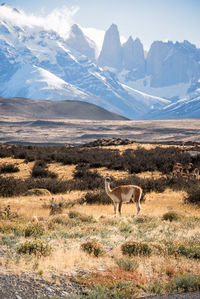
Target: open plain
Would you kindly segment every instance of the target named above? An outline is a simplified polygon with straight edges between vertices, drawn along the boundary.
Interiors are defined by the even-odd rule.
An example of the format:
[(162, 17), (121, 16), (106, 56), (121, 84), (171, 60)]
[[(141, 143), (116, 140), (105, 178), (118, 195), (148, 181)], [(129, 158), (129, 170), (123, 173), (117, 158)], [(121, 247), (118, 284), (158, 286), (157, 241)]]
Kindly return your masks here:
[(27, 144), (81, 144), (92, 141), (99, 138), (106, 138), (115, 137), (128, 138), (140, 142), (163, 142), (176, 141), (176, 140), (185, 142), (190, 141), (200, 142), (200, 119), (163, 120), (147, 121), (128, 121), (114, 120), (110, 121), (102, 120), (97, 121), (93, 120), (47, 120), (27, 119), (24, 115), (24, 119), (20, 118), (13, 119), (2, 115), (0, 122), (0, 142), (14, 144), (16, 143)]
[[(183, 165), (193, 162), (195, 166), (200, 167), (199, 154), (194, 158), (186, 153), (192, 151), (199, 152), (199, 145), (170, 145), (130, 143), (131, 144), (93, 147), (69, 146), (45, 146), (0, 145), (0, 230), (1, 298), (40, 298), (111, 298), (139, 298), (149, 295), (196, 291), (200, 289), (200, 213), (199, 198), (200, 178), (188, 180), (172, 177), (172, 165), (181, 159)], [(104, 184), (105, 174), (112, 178), (112, 188), (121, 184), (137, 184), (143, 188), (142, 213), (137, 215), (134, 203), (122, 205), (122, 216), (114, 215), (112, 201), (105, 195)]]

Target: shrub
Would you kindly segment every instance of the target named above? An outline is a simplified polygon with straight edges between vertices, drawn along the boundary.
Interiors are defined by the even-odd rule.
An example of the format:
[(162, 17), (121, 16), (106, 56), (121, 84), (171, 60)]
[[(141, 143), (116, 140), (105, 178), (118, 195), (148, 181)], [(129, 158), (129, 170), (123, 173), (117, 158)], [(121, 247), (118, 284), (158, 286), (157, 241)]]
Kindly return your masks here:
[(164, 214), (163, 213), (162, 219), (165, 220), (169, 220), (170, 222), (179, 220), (180, 218), (180, 216), (176, 213), (178, 212), (173, 211), (169, 211), (171, 212), (168, 212)]
[(12, 212), (11, 209), (10, 205), (7, 205), (4, 209), (3, 211), (0, 207), (0, 217), (5, 220), (6, 219), (12, 219), (17, 218), (19, 217), (17, 213), (16, 212)]
[(178, 248), (178, 252), (179, 254), (187, 257), (188, 258), (200, 259), (200, 244), (179, 244)]
[(152, 249), (150, 245), (148, 243), (136, 241), (128, 241), (121, 245), (121, 250), (123, 255), (127, 255), (132, 256), (132, 255), (137, 256), (150, 256), (152, 253)]
[(68, 189), (69, 191), (69, 186), (67, 181), (62, 181), (50, 178), (43, 178), (39, 179), (27, 179), (25, 182), (27, 189), (41, 188), (49, 190), (49, 191), (54, 194), (61, 193), (65, 193)]
[(24, 243), (20, 244), (19, 248), (18, 249), (18, 253), (21, 254), (29, 254), (29, 255), (33, 254), (39, 256), (46, 256), (50, 255), (52, 251), (52, 247), (47, 243), (44, 241), (40, 241), (36, 240), (34, 241), (27, 241)]
[(2, 164), (0, 168), (0, 173), (12, 173), (19, 172), (19, 168), (13, 164)]
[(44, 234), (44, 230), (45, 231), (43, 226), (38, 224), (34, 225), (32, 225), (27, 227), (25, 230), (25, 237), (32, 237), (36, 238), (42, 236)]
[(191, 203), (195, 204), (200, 205), (200, 186), (198, 186), (198, 187), (190, 189), (188, 193), (189, 193), (187, 197), (186, 199), (185, 197), (185, 202)]
[(94, 216), (82, 214), (76, 211), (70, 211), (68, 214), (69, 218), (73, 219), (75, 219), (73, 218), (78, 219), (83, 222), (87, 222), (92, 223), (90, 222), (95, 222), (94, 218), (92, 217)]
[(37, 161), (34, 166), (32, 170), (31, 175), (34, 178), (49, 178), (47, 177), (54, 179), (58, 177), (59, 176), (55, 173), (48, 170), (47, 167), (46, 163), (43, 161)]
[(105, 191), (98, 190), (98, 191), (91, 192), (87, 192), (85, 196), (86, 203), (89, 204), (109, 204), (111, 203), (111, 199), (107, 196)]
[(120, 268), (126, 271), (135, 271), (139, 266), (138, 262), (135, 260), (128, 258), (123, 258), (125, 257), (117, 259), (116, 258), (115, 262)]
[(84, 163), (83, 166), (78, 165), (75, 170), (74, 175), (74, 179), (69, 181), (68, 182), (70, 191), (71, 190), (93, 190), (98, 188), (102, 186), (103, 184), (103, 178), (99, 175), (97, 171), (90, 171), (87, 166), (86, 167)]
[(173, 280), (167, 287), (170, 292), (186, 292), (199, 291), (200, 289), (200, 275), (186, 274), (184, 275), (180, 275)]
[(105, 251), (103, 247), (98, 241), (94, 240), (90, 241), (88, 241), (82, 244), (81, 245), (81, 249), (91, 255), (95, 255), (93, 256), (97, 257), (101, 256), (105, 254)]
[(19, 179), (15, 179), (12, 177), (10, 177), (4, 178), (0, 176), (0, 196), (6, 197), (17, 196), (24, 193), (28, 190), (28, 188), (26, 184), (23, 180)]

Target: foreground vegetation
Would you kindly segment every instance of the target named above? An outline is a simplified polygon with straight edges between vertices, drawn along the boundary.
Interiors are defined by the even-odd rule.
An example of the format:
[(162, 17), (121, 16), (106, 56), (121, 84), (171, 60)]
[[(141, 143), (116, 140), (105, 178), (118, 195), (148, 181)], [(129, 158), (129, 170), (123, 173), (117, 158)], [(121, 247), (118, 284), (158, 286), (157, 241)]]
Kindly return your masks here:
[[(187, 149), (177, 145), (150, 145), (132, 144), (115, 148), (91, 147), (70, 147), (0, 146), (0, 162), (3, 167), (0, 176), (0, 255), (1, 271), (27, 272), (50, 279), (53, 272), (57, 275), (65, 273), (71, 279), (83, 287), (83, 295), (70, 294), (70, 298), (135, 298), (152, 294), (195, 291), (200, 289), (200, 179), (186, 181), (182, 178), (174, 178), (171, 174), (174, 163), (179, 162), (183, 164), (193, 163), (195, 167), (200, 167), (200, 156), (193, 157), (186, 152), (194, 149), (194, 145), (188, 145)], [(136, 217), (136, 209), (132, 203), (122, 206), (122, 217), (114, 217), (112, 204), (104, 191), (104, 174), (112, 176), (112, 187), (122, 184), (139, 184), (144, 190), (141, 215)]]

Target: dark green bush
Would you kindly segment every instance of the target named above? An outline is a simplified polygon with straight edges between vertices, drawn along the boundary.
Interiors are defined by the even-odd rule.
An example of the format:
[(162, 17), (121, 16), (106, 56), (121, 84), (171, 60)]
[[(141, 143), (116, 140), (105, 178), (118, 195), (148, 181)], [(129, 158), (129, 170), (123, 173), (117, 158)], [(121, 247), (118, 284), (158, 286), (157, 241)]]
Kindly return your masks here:
[(25, 230), (25, 237), (32, 237), (36, 238), (41, 236), (43, 235), (45, 231), (43, 226), (39, 224), (35, 224), (37, 225), (32, 225), (28, 226)]
[(16, 179), (12, 177), (8, 177), (4, 178), (0, 176), (0, 196), (6, 197), (17, 196), (24, 193), (28, 190), (28, 186), (27, 185), (24, 181), (20, 179)]
[(3, 173), (1, 174), (6, 173), (14, 173), (19, 172), (19, 169), (16, 165), (12, 164), (2, 164), (0, 168), (0, 174)]
[(151, 255), (153, 250), (152, 249), (150, 245), (148, 243), (136, 241), (128, 241), (121, 245), (121, 250), (123, 255), (136, 256), (149, 256)]
[(81, 249), (91, 255), (95, 255), (93, 256), (97, 257), (101, 256), (105, 254), (105, 251), (103, 247), (98, 241), (94, 240), (90, 241), (88, 241), (82, 244), (81, 245)]
[(37, 240), (33, 241), (27, 241), (24, 243), (20, 244), (20, 245), (17, 250), (19, 254), (29, 254), (29, 255), (33, 254), (39, 256), (46, 256), (50, 255), (52, 251), (52, 247), (47, 243), (44, 241), (40, 241)]
[(200, 185), (197, 186), (193, 188), (189, 189), (188, 193), (189, 193), (187, 197), (185, 198), (185, 202), (188, 203), (190, 203), (200, 205)]
[(178, 215), (178, 213), (174, 211), (170, 211), (168, 212), (164, 214), (163, 213), (162, 219), (165, 220), (169, 220), (170, 222), (179, 220), (180, 219), (180, 215)]
[(110, 198), (109, 198), (104, 190), (96, 190), (95, 192), (95, 190), (92, 192), (87, 192), (85, 196), (86, 202), (88, 204), (111, 204), (112, 202)]
[(43, 161), (36, 161), (31, 173), (31, 176), (34, 178), (50, 178), (54, 179), (58, 177), (58, 175), (56, 173), (49, 171), (45, 162)]
[(192, 244), (188, 243), (189, 244), (185, 243), (181, 243), (183, 244), (179, 244), (178, 248), (178, 252), (179, 254), (184, 256), (188, 258), (200, 259), (200, 244), (190, 243)]

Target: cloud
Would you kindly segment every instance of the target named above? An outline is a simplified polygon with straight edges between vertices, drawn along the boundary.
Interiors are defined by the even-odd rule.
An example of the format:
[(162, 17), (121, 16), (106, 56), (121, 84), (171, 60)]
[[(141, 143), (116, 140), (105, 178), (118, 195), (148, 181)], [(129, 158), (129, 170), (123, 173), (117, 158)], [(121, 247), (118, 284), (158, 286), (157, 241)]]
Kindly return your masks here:
[(79, 7), (77, 6), (70, 7), (65, 6), (59, 9), (56, 9), (47, 15), (38, 15), (38, 16), (31, 14), (27, 14), (22, 10), (19, 11), (9, 6), (5, 5), (0, 7), (0, 20), (11, 21), (13, 25), (19, 26), (24, 28), (27, 27), (41, 27), (47, 30), (53, 30), (63, 37), (65, 37), (71, 26), (74, 22), (73, 23), (73, 18), (79, 9)]

